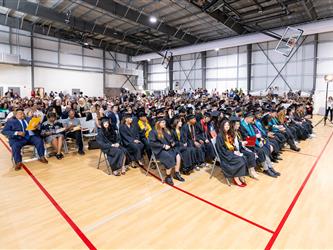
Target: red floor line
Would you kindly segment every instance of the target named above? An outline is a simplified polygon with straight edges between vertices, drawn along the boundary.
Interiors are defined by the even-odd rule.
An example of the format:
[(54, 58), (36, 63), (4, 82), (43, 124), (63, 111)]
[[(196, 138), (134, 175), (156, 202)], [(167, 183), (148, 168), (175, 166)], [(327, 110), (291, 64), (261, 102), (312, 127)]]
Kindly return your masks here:
[[(28, 168), (27, 166), (23, 165), (23, 168), (32, 179), (35, 183), (49, 200), (52, 204), (58, 211), (61, 215), (67, 222), (81, 239), (89, 249), (95, 250), (97, 249), (85, 235), (80, 229), (68, 215), (48, 192)], [(9, 152), (11, 152), (11, 150), (8, 145), (4, 142), (2, 138), (0, 138), (0, 140), (5, 147), (6, 147)]]
[(270, 250), (272, 247), (282, 229), (290, 214), (294, 207), (302, 192), (318, 163), (325, 150), (333, 135), (333, 132), (332, 132), (325, 145), (316, 160), (305, 179), (302, 184), (291, 203), (284, 215), (278, 226), (267, 245), (266, 244), (265, 250)]
[[(202, 198), (187, 191), (176, 186), (170, 186), (190, 196), (199, 200), (216, 208), (237, 218), (242, 220), (257, 227), (270, 233), (272, 234), (275, 233), (271, 230), (252, 221), (245, 218), (237, 214), (219, 206), (209, 201)], [(149, 172), (149, 174), (156, 178), (157, 180), (161, 181), (161, 179), (153, 173)], [(142, 168), (146, 171), (146, 170), (143, 166)]]

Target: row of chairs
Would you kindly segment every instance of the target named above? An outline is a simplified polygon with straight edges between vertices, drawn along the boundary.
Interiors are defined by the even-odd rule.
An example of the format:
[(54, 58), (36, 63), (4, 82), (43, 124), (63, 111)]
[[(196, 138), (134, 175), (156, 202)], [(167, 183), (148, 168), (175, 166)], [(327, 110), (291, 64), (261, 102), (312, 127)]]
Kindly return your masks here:
[[(156, 156), (152, 153), (148, 166), (146, 170), (146, 177), (152, 167), (152, 163), (153, 164), (155, 165), (159, 175), (161, 182), (164, 183), (164, 179), (159, 163), (161, 162), (157, 160)], [(217, 163), (221, 164), (221, 162), (220, 158), (216, 149), (216, 138), (215, 138), (211, 140), (215, 153), (215, 158), (213, 161), (212, 167), (210, 175), (210, 179), (211, 179), (214, 173)], [(107, 155), (100, 150), (99, 161), (98, 159), (97, 169), (99, 169), (101, 164), (104, 162), (106, 163), (107, 169), (109, 176), (111, 173), (111, 167), (108, 161), (107, 156)], [(226, 176), (222, 168), (222, 172), (229, 187), (230, 186), (231, 186), (229, 179)], [(104, 157), (104, 160), (101, 158)]]

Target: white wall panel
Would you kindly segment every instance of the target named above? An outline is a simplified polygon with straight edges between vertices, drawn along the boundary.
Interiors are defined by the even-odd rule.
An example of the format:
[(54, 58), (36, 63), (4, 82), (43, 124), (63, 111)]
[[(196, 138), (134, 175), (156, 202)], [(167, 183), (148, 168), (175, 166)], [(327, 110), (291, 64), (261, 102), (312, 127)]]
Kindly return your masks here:
[(34, 49), (34, 57), (36, 61), (48, 62), (53, 63), (57, 63), (58, 61), (58, 54), (55, 52), (43, 50), (38, 49)]
[(91, 96), (103, 96), (103, 73), (97, 73), (77, 71), (59, 69), (55, 69), (41, 68), (37, 67), (35, 70), (35, 87), (44, 87), (46, 92), (50, 92), (51, 90), (59, 92), (60, 91), (64, 91), (67, 93), (71, 93), (71, 89), (77, 88), (81, 90), (85, 94)]
[(5, 53), (9, 54), (10, 52), (10, 46), (5, 44), (0, 44), (0, 53)]
[(64, 43), (62, 43), (64, 42), (60, 43), (60, 51), (63, 53), (67, 53), (82, 54), (82, 47), (77, 45)]
[(20, 87), (21, 95), (22, 97), (29, 96), (30, 96), (31, 90), (31, 68), (29, 67), (16, 66), (0, 64), (0, 86), (4, 88), (4, 92), (8, 91), (8, 87)]
[(34, 38), (34, 46), (37, 48), (39, 48), (47, 50), (53, 50), (57, 51), (58, 49), (58, 42), (56, 41), (52, 41), (39, 38)]
[(64, 54), (60, 54), (60, 64), (65, 65), (82, 66), (82, 56), (70, 55)]
[(84, 57), (84, 66), (87, 67), (98, 68), (102, 69), (103, 67), (103, 60), (101, 59), (89, 57)]

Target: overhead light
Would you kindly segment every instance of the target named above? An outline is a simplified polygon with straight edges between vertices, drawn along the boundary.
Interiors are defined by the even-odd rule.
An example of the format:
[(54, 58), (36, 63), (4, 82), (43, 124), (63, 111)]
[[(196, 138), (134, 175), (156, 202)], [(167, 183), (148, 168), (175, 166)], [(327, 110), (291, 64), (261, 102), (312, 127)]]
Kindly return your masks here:
[(215, 51), (219, 51), (219, 48), (216, 48)]
[(333, 80), (333, 75), (331, 74), (327, 75), (326, 74), (324, 78), (326, 82), (332, 82)]
[(150, 60), (152, 59), (147, 59), (148, 62), (152, 61)]
[(84, 42), (83, 44), (84, 46), (88, 46), (90, 44), (88, 42)]
[(149, 20), (150, 20), (151, 23), (156, 23), (157, 22), (157, 18), (153, 16), (151, 16)]

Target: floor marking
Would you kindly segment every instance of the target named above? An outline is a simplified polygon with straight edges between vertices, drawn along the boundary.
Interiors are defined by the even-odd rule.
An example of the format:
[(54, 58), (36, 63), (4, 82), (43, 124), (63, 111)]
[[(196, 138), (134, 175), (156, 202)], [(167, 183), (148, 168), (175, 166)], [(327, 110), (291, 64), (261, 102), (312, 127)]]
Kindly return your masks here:
[[(231, 211), (230, 211), (204, 199), (189, 192), (176, 186), (171, 186), (171, 187), (180, 191), (192, 197), (197, 199), (214, 207), (222, 211), (231, 215), (244, 221), (255, 226), (268, 232), (272, 234), (274, 233), (273, 231), (252, 221), (241, 216)], [(157, 180), (161, 181), (161, 179), (157, 176), (149, 171), (149, 174), (156, 178)], [(147, 171), (143, 166), (142, 168), (146, 171)], [(167, 185), (169, 184), (164, 183)]]
[[(97, 250), (97, 249), (74, 222), (68, 215), (60, 206), (37, 179), (28, 168), (27, 166), (23, 164), (23, 168), (26, 172), (32, 179), (39, 188), (53, 205), (72, 228), (75, 232), (81, 239), (89, 249), (93, 250)], [(9, 147), (4, 141), (1, 137), (0, 140), (10, 153), (11, 153), (11, 149)]]
[[(143, 206), (158, 196), (172, 189), (170, 186), (169, 186), (164, 189), (160, 190), (160, 191), (155, 193), (151, 196), (143, 199), (127, 207), (114, 212), (98, 221), (88, 226), (84, 227), (82, 231), (86, 233), (92, 232), (92, 231), (105, 224), (118, 217), (131, 211), (132, 210)], [(191, 180), (191, 181), (197, 178), (203, 174), (203, 172), (201, 172), (201, 174), (196, 175), (191, 178), (190, 178), (186, 180)], [(184, 182), (182, 182), (177, 184), (177, 186), (184, 184)]]
[(277, 228), (273, 234), (270, 240), (266, 246), (265, 248), (266, 250), (270, 250), (282, 229), (289, 216), (293, 209), (302, 192), (313, 172), (316, 167), (318, 162), (323, 154), (333, 135), (333, 132), (332, 132), (326, 143), (309, 172), (302, 184), (291, 203), (284, 215)]

